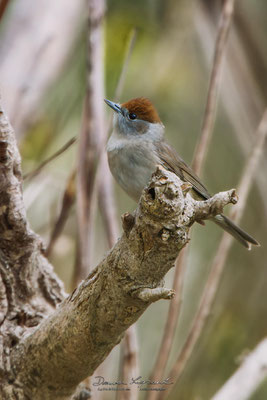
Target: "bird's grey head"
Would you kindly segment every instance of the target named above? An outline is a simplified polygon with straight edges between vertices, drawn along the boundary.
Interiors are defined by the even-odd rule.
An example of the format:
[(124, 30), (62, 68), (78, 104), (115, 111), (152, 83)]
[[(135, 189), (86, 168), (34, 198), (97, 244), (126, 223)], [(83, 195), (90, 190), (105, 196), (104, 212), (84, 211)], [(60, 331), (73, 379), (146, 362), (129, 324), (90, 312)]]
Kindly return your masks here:
[(157, 112), (152, 103), (147, 98), (142, 97), (136, 98), (122, 104), (115, 103), (109, 100), (104, 101), (115, 111), (114, 120), (114, 130), (118, 135), (130, 137), (134, 138), (147, 136), (149, 135), (153, 139), (160, 139), (163, 135), (164, 131), (164, 127), (160, 120)]

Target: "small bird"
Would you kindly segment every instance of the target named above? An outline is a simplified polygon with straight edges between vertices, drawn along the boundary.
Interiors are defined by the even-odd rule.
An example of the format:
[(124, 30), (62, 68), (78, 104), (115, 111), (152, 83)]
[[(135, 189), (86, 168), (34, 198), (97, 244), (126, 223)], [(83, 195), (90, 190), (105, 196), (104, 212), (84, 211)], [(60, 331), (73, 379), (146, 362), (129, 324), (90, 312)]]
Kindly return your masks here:
[[(118, 183), (133, 200), (138, 201), (144, 188), (149, 182), (158, 165), (162, 166), (166, 169), (174, 173), (184, 182), (189, 182), (192, 186), (191, 195), (198, 200), (206, 200), (211, 197), (209, 193), (198, 177), (194, 172), (183, 160), (177, 153), (164, 139), (165, 128), (159, 117), (157, 112), (150, 100), (144, 97), (140, 97), (128, 101), (122, 104), (119, 104), (105, 99), (105, 101), (115, 112), (113, 126), (113, 131), (107, 143), (107, 150), (109, 166), (113, 176)], [(230, 234), (249, 250), (251, 248), (251, 244), (259, 246), (258, 242), (224, 215), (220, 214), (211, 220)]]

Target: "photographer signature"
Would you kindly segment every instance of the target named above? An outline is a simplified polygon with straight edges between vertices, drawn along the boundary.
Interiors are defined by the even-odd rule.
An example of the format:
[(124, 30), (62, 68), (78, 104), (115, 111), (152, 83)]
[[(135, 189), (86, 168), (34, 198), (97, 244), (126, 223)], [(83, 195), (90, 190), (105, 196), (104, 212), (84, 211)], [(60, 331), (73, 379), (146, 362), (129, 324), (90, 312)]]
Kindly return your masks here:
[(143, 381), (142, 376), (140, 376), (136, 378), (131, 378), (130, 382), (127, 383), (122, 381), (108, 381), (102, 376), (96, 376), (94, 377), (95, 381), (91, 384), (94, 386), (107, 386), (112, 385), (110, 386), (130, 385), (137, 385), (140, 387), (143, 385), (170, 385), (174, 383), (172, 381), (171, 383), (171, 378), (165, 378), (164, 380), (158, 381), (144, 380)]

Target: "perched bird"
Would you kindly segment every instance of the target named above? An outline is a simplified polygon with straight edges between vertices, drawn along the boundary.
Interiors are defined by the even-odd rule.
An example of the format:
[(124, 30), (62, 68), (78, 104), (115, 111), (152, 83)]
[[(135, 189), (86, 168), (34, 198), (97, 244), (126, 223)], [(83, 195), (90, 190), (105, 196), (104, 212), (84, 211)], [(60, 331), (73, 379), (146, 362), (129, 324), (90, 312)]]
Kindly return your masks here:
[[(113, 127), (113, 131), (107, 144), (108, 161), (111, 172), (115, 179), (131, 198), (138, 201), (144, 188), (149, 182), (153, 173), (156, 169), (157, 165), (161, 165), (166, 169), (174, 173), (183, 181), (188, 182), (192, 185), (192, 194), (195, 199), (202, 200), (208, 199), (210, 195), (206, 188), (194, 172), (183, 160), (177, 153), (174, 148), (167, 143), (164, 138), (165, 127), (161, 121), (157, 112), (150, 100), (144, 97), (140, 97), (121, 104), (106, 100), (104, 101), (115, 111)], [(249, 250), (252, 245), (260, 245), (257, 241), (235, 224), (228, 218), (221, 213), (212, 219), (215, 223), (229, 233)]]

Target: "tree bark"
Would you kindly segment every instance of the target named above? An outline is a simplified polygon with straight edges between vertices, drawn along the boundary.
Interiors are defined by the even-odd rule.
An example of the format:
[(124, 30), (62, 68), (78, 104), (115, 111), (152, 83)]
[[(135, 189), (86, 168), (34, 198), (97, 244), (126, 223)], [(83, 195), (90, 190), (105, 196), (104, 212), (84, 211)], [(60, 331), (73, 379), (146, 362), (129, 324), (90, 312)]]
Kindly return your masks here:
[(54, 274), (51, 266), (43, 255), (43, 249), (41, 239), (31, 231), (26, 218), (22, 197), (21, 184), (20, 158), (16, 145), (14, 133), (1, 109), (0, 114), (0, 165), (1, 171), (0, 192), (0, 246), (1, 276), (4, 283), (2, 297), (1, 310), (3, 314), (1, 330), (1, 399), (69, 399), (74, 394), (79, 383), (92, 374), (113, 348), (121, 340), (126, 329), (136, 321), (151, 303), (160, 299), (171, 299), (174, 295), (174, 291), (163, 287), (163, 279), (168, 270), (172, 267), (179, 252), (189, 240), (189, 229), (194, 222), (209, 218), (220, 213), (225, 205), (238, 201), (234, 190), (220, 193), (206, 201), (194, 201), (189, 193), (190, 185), (183, 183), (176, 175), (159, 167), (153, 175), (149, 186), (144, 190), (137, 208), (133, 214), (125, 214), (122, 219), (124, 233), (107, 256), (74, 291), (71, 295), (66, 298), (60, 282)]
[(6, 383), (14, 381), (14, 373), (10, 364), (10, 353), (26, 332), (31, 333), (34, 328), (64, 299), (65, 295), (61, 281), (55, 275), (52, 267), (43, 254), (44, 249), (41, 238), (32, 231), (27, 221), (23, 200), (21, 187), (22, 181), (20, 158), (15, 139), (14, 133), (1, 107), (0, 108), (0, 239), (0, 263), (1, 281), (0, 314), (0, 398), (14, 399), (16, 389), (12, 395), (9, 389), (13, 386)]

